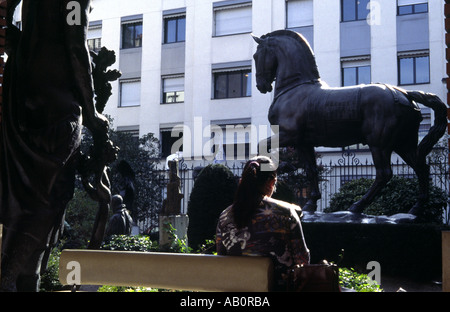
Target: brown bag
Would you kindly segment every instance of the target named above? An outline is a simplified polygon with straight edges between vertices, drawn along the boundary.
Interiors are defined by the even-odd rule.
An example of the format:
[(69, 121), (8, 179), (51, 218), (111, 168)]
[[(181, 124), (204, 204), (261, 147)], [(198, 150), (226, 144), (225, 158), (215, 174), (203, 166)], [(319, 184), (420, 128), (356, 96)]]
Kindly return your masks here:
[(339, 268), (334, 264), (325, 263), (319, 264), (297, 265), (289, 269), (287, 290), (295, 292), (340, 292), (341, 290), (339, 284)]

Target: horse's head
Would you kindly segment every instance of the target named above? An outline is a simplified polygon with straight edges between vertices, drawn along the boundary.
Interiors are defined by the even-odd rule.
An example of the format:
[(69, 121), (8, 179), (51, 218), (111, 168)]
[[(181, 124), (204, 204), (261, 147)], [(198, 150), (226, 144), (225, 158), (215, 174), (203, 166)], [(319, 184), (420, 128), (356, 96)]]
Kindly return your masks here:
[(256, 71), (256, 84), (258, 90), (262, 93), (271, 92), (273, 89), (272, 84), (275, 80), (277, 67), (277, 59), (275, 55), (269, 45), (268, 40), (270, 39), (263, 39), (253, 36), (253, 38), (258, 44), (257, 50), (253, 57), (255, 61)]

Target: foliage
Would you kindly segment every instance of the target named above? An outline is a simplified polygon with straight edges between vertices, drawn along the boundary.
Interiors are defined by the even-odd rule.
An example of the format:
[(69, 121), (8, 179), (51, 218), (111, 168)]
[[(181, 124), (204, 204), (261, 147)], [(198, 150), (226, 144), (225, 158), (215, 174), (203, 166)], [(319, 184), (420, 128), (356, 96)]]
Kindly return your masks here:
[(353, 268), (347, 269), (349, 268), (339, 268), (339, 276), (340, 280), (339, 282), (340, 286), (346, 288), (353, 289), (358, 292), (381, 292), (382, 290), (379, 285), (375, 281), (368, 277), (368, 275), (356, 272)]
[(87, 246), (92, 234), (93, 227), (98, 207), (96, 202), (91, 199), (84, 190), (75, 189), (74, 196), (72, 200), (68, 204), (65, 216), (66, 224), (63, 235), (66, 241), (66, 247), (71, 248), (84, 248)]
[(47, 268), (41, 276), (40, 285), (40, 292), (57, 291), (63, 290), (64, 286), (59, 282), (59, 265), (60, 251), (58, 248), (54, 248), (51, 253), (49, 257)]
[(189, 225), (188, 230), (188, 241), (190, 246), (195, 249), (203, 242), (208, 239), (212, 239), (215, 235), (217, 222), (220, 215), (225, 208), (232, 204), (237, 186), (237, 179), (227, 167), (219, 164), (213, 164), (206, 167), (201, 171), (196, 180), (189, 199), (188, 206)]
[(157, 242), (152, 242), (149, 236), (141, 235), (132, 236), (124, 235), (112, 235), (110, 239), (102, 244), (101, 249), (105, 250), (126, 251), (138, 251), (143, 252), (158, 251), (158, 246)]
[[(417, 179), (410, 179), (394, 176), (380, 193), (373, 203), (368, 206), (363, 212), (369, 215), (393, 215), (399, 213), (407, 213), (412, 207), (416, 201), (418, 190), (418, 183)], [(362, 198), (372, 184), (374, 180), (366, 179), (357, 179), (349, 182), (342, 186), (339, 191), (332, 196), (330, 202), (330, 207), (325, 210), (325, 212), (343, 211), (348, 209), (353, 203)], [(421, 221), (425, 223), (433, 223), (442, 224), (442, 218), (443, 210), (447, 203), (447, 196), (445, 192), (430, 184), (430, 196), (429, 201), (425, 206), (424, 213), (421, 217)]]
[(105, 285), (100, 287), (97, 291), (98, 292), (157, 292), (160, 290), (155, 288), (141, 287), (137, 287), (117, 286), (111, 286)]
[(186, 237), (180, 239), (176, 233), (176, 229), (170, 223), (166, 223), (163, 225), (164, 229), (168, 232), (170, 241), (172, 242), (171, 245), (167, 246), (159, 246), (160, 251), (165, 251), (177, 253), (188, 253), (192, 251), (192, 248), (189, 247), (187, 243)]
[[(160, 156), (158, 139), (154, 137), (153, 133), (146, 134), (138, 138), (130, 132), (122, 131), (117, 131), (113, 129), (113, 121), (110, 117), (110, 124), (109, 137), (120, 149), (118, 153), (117, 160), (110, 165), (110, 170), (109, 174), (112, 194), (119, 194), (122, 190), (124, 186), (124, 180), (131, 180), (134, 186), (134, 200), (132, 205), (127, 207), (135, 221), (146, 221), (151, 223), (148, 227), (157, 226), (158, 222), (157, 218), (151, 219), (151, 216), (156, 216), (162, 206), (162, 191), (161, 178), (156, 169), (156, 165)], [(83, 137), (82, 148), (82, 152), (87, 153), (86, 149), (92, 144), (92, 136), (87, 132)], [(120, 165), (125, 161), (129, 166), (130, 170), (124, 173)]]
[(116, 132), (112, 131), (111, 138), (120, 149), (117, 160), (111, 166), (111, 181), (113, 194), (119, 194), (123, 185), (123, 176), (119, 171), (119, 165), (122, 161), (126, 161), (130, 166), (134, 172), (133, 176), (134, 192), (134, 202), (132, 206), (126, 208), (131, 211), (132, 216), (135, 221), (142, 221), (146, 220), (151, 222), (151, 226), (155, 226), (158, 222), (157, 218), (153, 220), (148, 220), (151, 215), (157, 215), (162, 206), (162, 188), (160, 175), (156, 173), (156, 160), (159, 159), (159, 143), (152, 133), (146, 134), (138, 139), (132, 136), (131, 133), (123, 132)]

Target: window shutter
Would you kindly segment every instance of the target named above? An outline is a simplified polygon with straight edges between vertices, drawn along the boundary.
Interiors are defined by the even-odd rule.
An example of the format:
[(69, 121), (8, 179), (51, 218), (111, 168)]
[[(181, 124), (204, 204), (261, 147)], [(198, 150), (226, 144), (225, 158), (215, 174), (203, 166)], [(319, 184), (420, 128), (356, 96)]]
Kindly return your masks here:
[(240, 5), (242, 6), (225, 7), (215, 8), (215, 35), (218, 36), (241, 33), (251, 32), (252, 28), (252, 9), (251, 5)]
[(309, 26), (313, 25), (313, 0), (296, 0), (294, 1), (287, 1), (287, 28), (291, 28)]
[(121, 84), (121, 107), (138, 106), (140, 105), (141, 84), (140, 80), (133, 80), (129, 81), (122, 81)]

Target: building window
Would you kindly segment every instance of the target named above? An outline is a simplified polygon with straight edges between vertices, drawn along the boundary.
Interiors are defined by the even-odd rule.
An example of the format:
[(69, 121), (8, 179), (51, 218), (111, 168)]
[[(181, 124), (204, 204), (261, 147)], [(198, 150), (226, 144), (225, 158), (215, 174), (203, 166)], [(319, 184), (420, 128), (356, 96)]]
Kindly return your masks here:
[(232, 5), (223, 6), (221, 2), (214, 3), (214, 36), (222, 36), (235, 34), (248, 33), (252, 32), (252, 8), (251, 1), (249, 2), (236, 1), (238, 4)]
[(399, 55), (398, 65), (399, 67), (398, 74), (399, 72), (399, 85), (406, 85), (423, 84), (430, 83), (430, 74), (429, 55), (423, 55)]
[(251, 69), (246, 69), (236, 70), (226, 69), (228, 70), (218, 71), (213, 73), (214, 83), (214, 99), (236, 98), (241, 97), (251, 97)]
[(168, 43), (183, 42), (185, 41), (186, 25), (186, 16), (164, 16), (164, 43), (166, 44)]
[(142, 21), (138, 21), (137, 23), (136, 21), (132, 22), (122, 23), (122, 49), (138, 48), (143, 46), (142, 45), (143, 31), (143, 26)]
[(160, 128), (160, 146), (161, 158), (165, 158), (172, 154), (176, 152), (182, 152), (183, 148), (182, 144), (183, 132), (174, 128)]
[(301, 27), (309, 26), (313, 25), (313, 0), (288, 0), (286, 6), (286, 22), (287, 20), (286, 28), (291, 29)]
[(124, 80), (120, 81), (120, 100), (119, 107), (126, 107), (139, 106), (140, 104), (141, 82), (139, 79), (135, 79), (131, 80)]
[(101, 50), (101, 38), (97, 38), (93, 39), (89, 39), (87, 40), (89, 51), (92, 51), (97, 52)]
[(362, 84), (369, 84), (371, 81), (371, 67), (369, 66), (358, 66), (356, 67), (346, 67), (342, 69), (342, 85), (345, 86), (350, 86)]
[(362, 84), (371, 84), (371, 75), (370, 56), (362, 56), (360, 57), (354, 57), (344, 58), (341, 60), (342, 68), (342, 86), (352, 86)]
[(407, 15), (412, 14), (427, 13), (428, 11), (428, 2), (423, 0), (398, 0), (398, 15)]
[(184, 102), (184, 76), (166, 76), (168, 77), (163, 77), (162, 82), (163, 89), (162, 92), (162, 104), (175, 103), (180, 103)]
[(247, 119), (245, 122), (238, 122), (231, 120), (224, 124), (221, 122), (214, 122), (211, 126), (211, 137), (213, 144), (211, 151), (215, 156), (215, 160), (221, 161), (232, 160), (244, 160), (249, 158), (251, 152), (250, 150), (251, 146), (250, 144), (252, 136), (252, 127)]
[(139, 143), (139, 126), (120, 126), (116, 128), (117, 132), (123, 134), (124, 137), (132, 141), (134, 145), (135, 144), (138, 145)]
[(366, 20), (370, 12), (369, 4), (371, 0), (341, 0), (341, 19), (343, 22), (361, 20)]
[(91, 22), (87, 34), (87, 39), (88, 47), (90, 51), (98, 52), (101, 48), (102, 27), (102, 23), (101, 21), (97, 21), (95, 22)]

